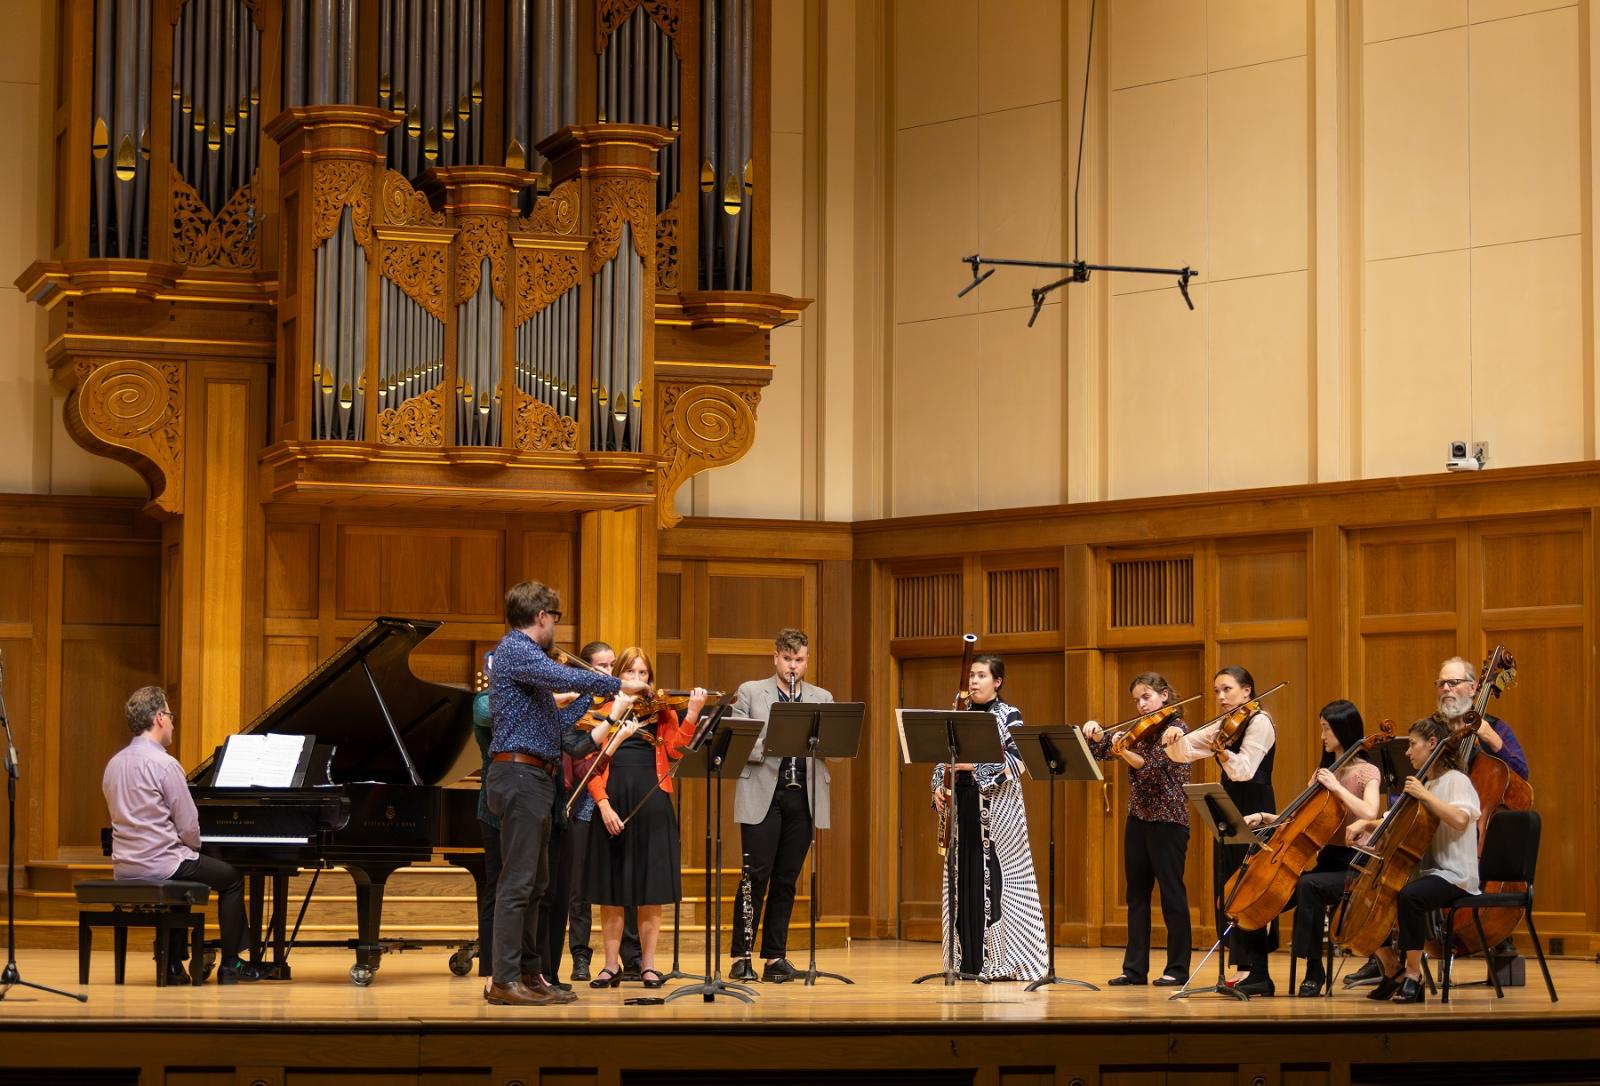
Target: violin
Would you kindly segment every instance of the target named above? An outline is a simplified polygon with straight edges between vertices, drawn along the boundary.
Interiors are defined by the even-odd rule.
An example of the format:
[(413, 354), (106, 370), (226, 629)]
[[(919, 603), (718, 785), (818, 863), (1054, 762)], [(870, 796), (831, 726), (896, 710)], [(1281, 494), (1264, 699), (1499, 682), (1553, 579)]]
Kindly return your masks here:
[[(1254, 844), (1224, 889), (1224, 914), (1232, 918), (1240, 929), (1248, 931), (1263, 929), (1284, 910), (1295, 893), (1301, 875), (1315, 863), (1321, 850), (1332, 841), (1344, 824), (1344, 809), (1337, 797), (1314, 778), (1311, 784), (1283, 810), (1267, 831), (1269, 837)], [(1328, 768), (1335, 774), (1356, 757), (1393, 737), (1393, 721), (1382, 720), (1379, 732), (1366, 737), (1348, 749)]]
[(1220, 764), (1225, 765), (1231, 758), (1226, 748), (1233, 738), (1260, 710), (1264, 699), (1289, 684), (1285, 680), (1254, 696), (1248, 701), (1201, 724), (1200, 730), (1215, 724), (1219, 725), (1216, 734), (1211, 738), (1212, 754)]
[(1192, 697), (1168, 704), (1153, 712), (1129, 719), (1103, 729), (1102, 734), (1106, 736), (1114, 736), (1110, 750), (1113, 757), (1120, 757), (1134, 745), (1178, 713), (1183, 705), (1200, 699), (1203, 695), (1197, 694)]

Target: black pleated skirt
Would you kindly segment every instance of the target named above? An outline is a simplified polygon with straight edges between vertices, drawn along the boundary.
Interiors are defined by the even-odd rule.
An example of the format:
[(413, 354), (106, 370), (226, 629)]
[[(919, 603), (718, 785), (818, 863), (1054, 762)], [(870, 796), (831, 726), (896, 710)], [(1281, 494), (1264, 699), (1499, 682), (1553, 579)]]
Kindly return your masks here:
[(589, 902), (600, 905), (627, 906), (671, 904), (680, 898), (680, 842), (672, 798), (658, 786), (654, 747), (641, 740), (629, 739), (613, 755), (606, 791), (613, 811), (622, 819), (646, 796), (644, 805), (617, 837), (606, 830), (599, 812), (594, 813), (585, 865), (584, 892)]

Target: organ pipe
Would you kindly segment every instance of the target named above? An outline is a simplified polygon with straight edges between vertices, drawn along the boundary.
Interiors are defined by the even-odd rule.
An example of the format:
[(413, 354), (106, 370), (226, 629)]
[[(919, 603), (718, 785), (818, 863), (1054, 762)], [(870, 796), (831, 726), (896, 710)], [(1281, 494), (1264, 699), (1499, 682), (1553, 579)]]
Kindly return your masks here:
[(700, 283), (703, 289), (744, 290), (751, 289), (751, 227), (750, 204), (753, 197), (752, 127), (753, 113), (753, 0), (702, 0), (700, 214), (699, 263)]
[(146, 206), (149, 181), (149, 68), (150, 0), (96, 0), (94, 15), (94, 73), (92, 99), (94, 115), (90, 126), (91, 202), (91, 252), (93, 256), (135, 258), (147, 256)]
[[(240, 187), (251, 183), (258, 164), (260, 134), (259, 101), (259, 34), (245, 0), (187, 0), (173, 29), (172, 164), (214, 215), (220, 212)], [(287, 0), (284, 20), (289, 23), (296, 0)]]
[(402, 114), (403, 122), (389, 132), (386, 148), (389, 167), (411, 178), (431, 167), (479, 163), (483, 116), (481, 86), (475, 90), (474, 72), (481, 72), (483, 0), (378, 0), (378, 99), (381, 106)]

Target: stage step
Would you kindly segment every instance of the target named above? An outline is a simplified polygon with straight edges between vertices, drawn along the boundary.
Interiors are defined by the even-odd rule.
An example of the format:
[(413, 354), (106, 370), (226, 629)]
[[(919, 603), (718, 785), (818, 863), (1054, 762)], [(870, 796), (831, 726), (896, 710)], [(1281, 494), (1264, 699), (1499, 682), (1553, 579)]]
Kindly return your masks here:
[[(441, 861), (397, 870), (388, 881), (385, 894), (384, 935), (388, 938), (455, 939), (466, 941), (476, 937), (476, 906), (474, 882), (469, 872)], [(78, 907), (71, 887), (81, 879), (111, 877), (110, 863), (102, 861), (52, 861), (29, 864), (25, 873), (26, 888), (17, 892), (17, 931), (19, 945), (34, 947), (75, 947)], [(344, 871), (335, 869), (323, 871), (301, 927), (302, 938), (346, 939), (355, 937), (353, 884)], [(705, 910), (704, 869), (684, 868), (682, 880), (686, 894), (679, 912), (684, 929), (683, 945), (700, 952)], [(721, 887), (723, 946), (731, 940), (739, 872), (724, 869)], [(818, 919), (818, 948), (836, 948), (848, 945), (848, 923)], [(288, 927), (292, 927), (312, 875), (306, 871), (290, 879)], [(804, 947), (809, 897), (798, 896), (791, 926), (791, 947)], [(663, 919), (662, 945), (670, 945), (674, 911), (668, 906)], [(96, 946), (110, 947), (110, 933), (96, 933)], [(214, 930), (214, 906), (208, 910)]]

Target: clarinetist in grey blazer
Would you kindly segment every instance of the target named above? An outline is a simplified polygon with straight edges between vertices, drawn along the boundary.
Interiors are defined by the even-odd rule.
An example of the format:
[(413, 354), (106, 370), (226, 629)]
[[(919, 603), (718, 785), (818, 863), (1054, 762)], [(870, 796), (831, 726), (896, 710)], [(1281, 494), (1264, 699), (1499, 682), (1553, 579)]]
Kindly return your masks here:
[[(810, 844), (813, 816), (819, 829), (829, 828), (829, 773), (824, 759), (768, 757), (763, 749), (767, 731), (763, 728), (736, 785), (735, 818), (741, 827), (745, 869), (742, 885), (752, 900), (739, 904), (749, 915), (760, 918), (762, 981), (784, 982), (797, 973), (786, 957), (787, 934), (799, 877)], [(739, 686), (733, 715), (766, 721), (774, 704), (785, 701), (833, 702), (831, 692), (803, 681), (808, 662), (808, 640), (802, 631), (786, 627), (775, 637), (774, 675)], [(731, 979), (755, 980), (750, 958), (754, 936), (753, 925), (737, 924), (733, 938)]]

